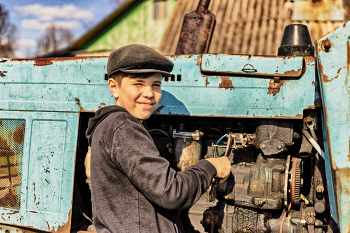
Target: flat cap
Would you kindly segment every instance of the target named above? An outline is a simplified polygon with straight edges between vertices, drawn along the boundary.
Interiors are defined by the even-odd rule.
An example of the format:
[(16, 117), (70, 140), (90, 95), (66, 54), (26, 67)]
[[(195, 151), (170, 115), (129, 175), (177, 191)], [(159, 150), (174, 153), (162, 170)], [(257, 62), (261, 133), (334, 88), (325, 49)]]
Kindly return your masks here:
[(138, 44), (132, 44), (121, 47), (110, 54), (107, 65), (107, 71), (108, 77), (117, 72), (121, 71), (127, 73), (149, 73), (158, 72), (167, 77), (171, 76), (170, 72), (172, 71), (173, 67), (173, 62), (155, 50), (144, 45)]

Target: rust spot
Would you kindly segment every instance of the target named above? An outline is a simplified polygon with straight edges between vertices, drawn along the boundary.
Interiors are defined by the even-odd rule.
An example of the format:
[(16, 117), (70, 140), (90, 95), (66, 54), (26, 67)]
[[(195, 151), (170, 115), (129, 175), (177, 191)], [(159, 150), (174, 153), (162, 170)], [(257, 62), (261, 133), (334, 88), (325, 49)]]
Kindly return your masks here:
[(45, 181), (49, 184), (51, 183), (45, 178)]
[(349, 154), (347, 155), (349, 159), (350, 162), (350, 139), (349, 141)]
[(193, 60), (197, 61), (196, 65), (200, 67), (201, 65), (201, 58), (203, 57), (200, 56), (196, 59)]
[(6, 221), (4, 217), (2, 215), (1, 218), (5, 221)]
[(321, 45), (320, 49), (326, 52), (328, 52), (332, 50), (330, 49), (334, 46), (333, 45), (329, 39), (327, 37), (325, 40), (321, 41)]
[(208, 77), (206, 77), (206, 87), (207, 87), (209, 83), (210, 85), (210, 82), (208, 82)]
[(76, 102), (79, 106), (81, 111), (83, 111), (84, 110), (80, 102), (80, 99), (76, 97), (75, 100)]
[(315, 62), (315, 58), (311, 56), (305, 56), (303, 59), (305, 63), (305, 65), (309, 65)]
[(107, 105), (104, 103), (100, 103), (100, 105), (105, 106)]
[(24, 140), (24, 128), (20, 127), (22, 128), (19, 128), (16, 130), (15, 131), (13, 134), (13, 138), (14, 142), (18, 144), (22, 144)]
[(81, 61), (85, 60), (89, 60), (93, 58), (104, 58), (109, 56), (86, 56), (84, 57), (60, 57), (48, 58), (30, 59), (14, 58), (10, 60), (13, 61), (21, 61), (19, 62), (28, 61), (33, 61), (35, 62), (39, 60), (56, 61), (60, 61), (77, 60), (81, 60)]
[(98, 109), (102, 108), (102, 106), (98, 106)]
[(325, 74), (323, 72), (323, 66), (320, 62), (318, 63), (319, 67), (320, 73), (322, 76), (322, 78), (324, 82), (328, 82), (329, 81), (329, 77)]
[(4, 74), (8, 72), (6, 71), (0, 71), (0, 75), (1, 77), (5, 77), (6, 75)]
[(287, 71), (282, 74), (282, 76), (296, 77), (300, 77), (302, 74), (302, 69), (304, 68), (300, 68), (297, 70), (293, 70)]
[(224, 76), (220, 77), (222, 81), (219, 85), (219, 88), (225, 88), (225, 90), (230, 89), (230, 90), (234, 89), (233, 84), (232, 86), (232, 82), (228, 76)]
[(35, 66), (43, 66), (52, 65), (53, 63), (54, 62), (50, 59), (46, 59), (45, 58), (41, 59), (36, 59), (34, 65)]
[(281, 84), (281, 82), (279, 83), (275, 83), (273, 79), (271, 79), (269, 83), (269, 86), (267, 94), (273, 94), (274, 97), (280, 90)]
[(335, 79), (337, 79), (342, 68), (339, 68), (337, 72), (337, 75), (333, 78), (330, 79), (327, 75), (323, 74), (323, 80), (325, 83), (330, 82)]
[(19, 213), (19, 210), (15, 210), (10, 213), (7, 213), (7, 215), (10, 215)]
[(160, 111), (166, 106), (160, 106), (153, 112), (156, 114), (160, 114)]
[(89, 83), (91, 82), (91, 80), (86, 78)]
[(315, 81), (312, 81), (312, 84), (315, 88)]
[(344, 23), (343, 25), (344, 29), (346, 27), (346, 23)]
[(71, 208), (68, 214), (68, 221), (63, 225), (58, 227), (56, 231), (55, 230), (51, 232), (56, 233), (63, 233), (70, 232), (71, 224), (71, 216), (72, 210)]

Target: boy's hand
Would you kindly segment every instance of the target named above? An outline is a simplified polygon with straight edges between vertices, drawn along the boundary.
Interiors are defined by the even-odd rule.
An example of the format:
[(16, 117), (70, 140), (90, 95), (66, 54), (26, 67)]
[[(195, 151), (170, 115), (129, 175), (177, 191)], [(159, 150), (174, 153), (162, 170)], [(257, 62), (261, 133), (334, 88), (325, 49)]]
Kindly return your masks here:
[(211, 158), (205, 159), (208, 161), (216, 168), (217, 172), (216, 176), (214, 177), (219, 178), (225, 180), (229, 177), (231, 170), (231, 164), (230, 160), (226, 157), (220, 157), (218, 158)]

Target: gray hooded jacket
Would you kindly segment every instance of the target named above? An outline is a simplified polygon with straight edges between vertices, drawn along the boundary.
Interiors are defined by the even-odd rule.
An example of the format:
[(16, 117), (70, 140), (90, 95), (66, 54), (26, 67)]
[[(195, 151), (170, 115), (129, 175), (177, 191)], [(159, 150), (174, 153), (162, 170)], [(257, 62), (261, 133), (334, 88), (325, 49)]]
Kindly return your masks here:
[(172, 169), (168, 161), (161, 157), (146, 127), (124, 109), (118, 106), (109, 106), (99, 109), (96, 113), (95, 117), (90, 119), (86, 134), (91, 148), (91, 174), (93, 218), (96, 229), (99, 233), (120, 232), (126, 233), (151, 232), (162, 232), (166, 233), (177, 232), (185, 232), (178, 214), (178, 210), (191, 207), (207, 189), (216, 173), (216, 169), (210, 162), (203, 160), (180, 173)]

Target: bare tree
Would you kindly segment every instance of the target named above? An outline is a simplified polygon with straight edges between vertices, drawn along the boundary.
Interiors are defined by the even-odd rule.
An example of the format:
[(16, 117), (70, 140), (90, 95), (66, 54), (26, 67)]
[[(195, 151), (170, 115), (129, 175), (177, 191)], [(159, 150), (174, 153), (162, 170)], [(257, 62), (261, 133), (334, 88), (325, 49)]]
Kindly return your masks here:
[(53, 25), (48, 26), (45, 31), (43, 35), (38, 41), (37, 48), (38, 48), (37, 53), (38, 54), (43, 54), (51, 52), (57, 51), (65, 46), (69, 45), (73, 40), (73, 36), (72, 32), (68, 29), (56, 26), (57, 25), (51, 24)]
[(13, 57), (14, 55), (14, 50), (15, 34), (16, 30), (15, 26), (10, 23), (8, 18), (9, 16), (8, 12), (4, 9), (2, 5), (0, 3), (0, 57)]

